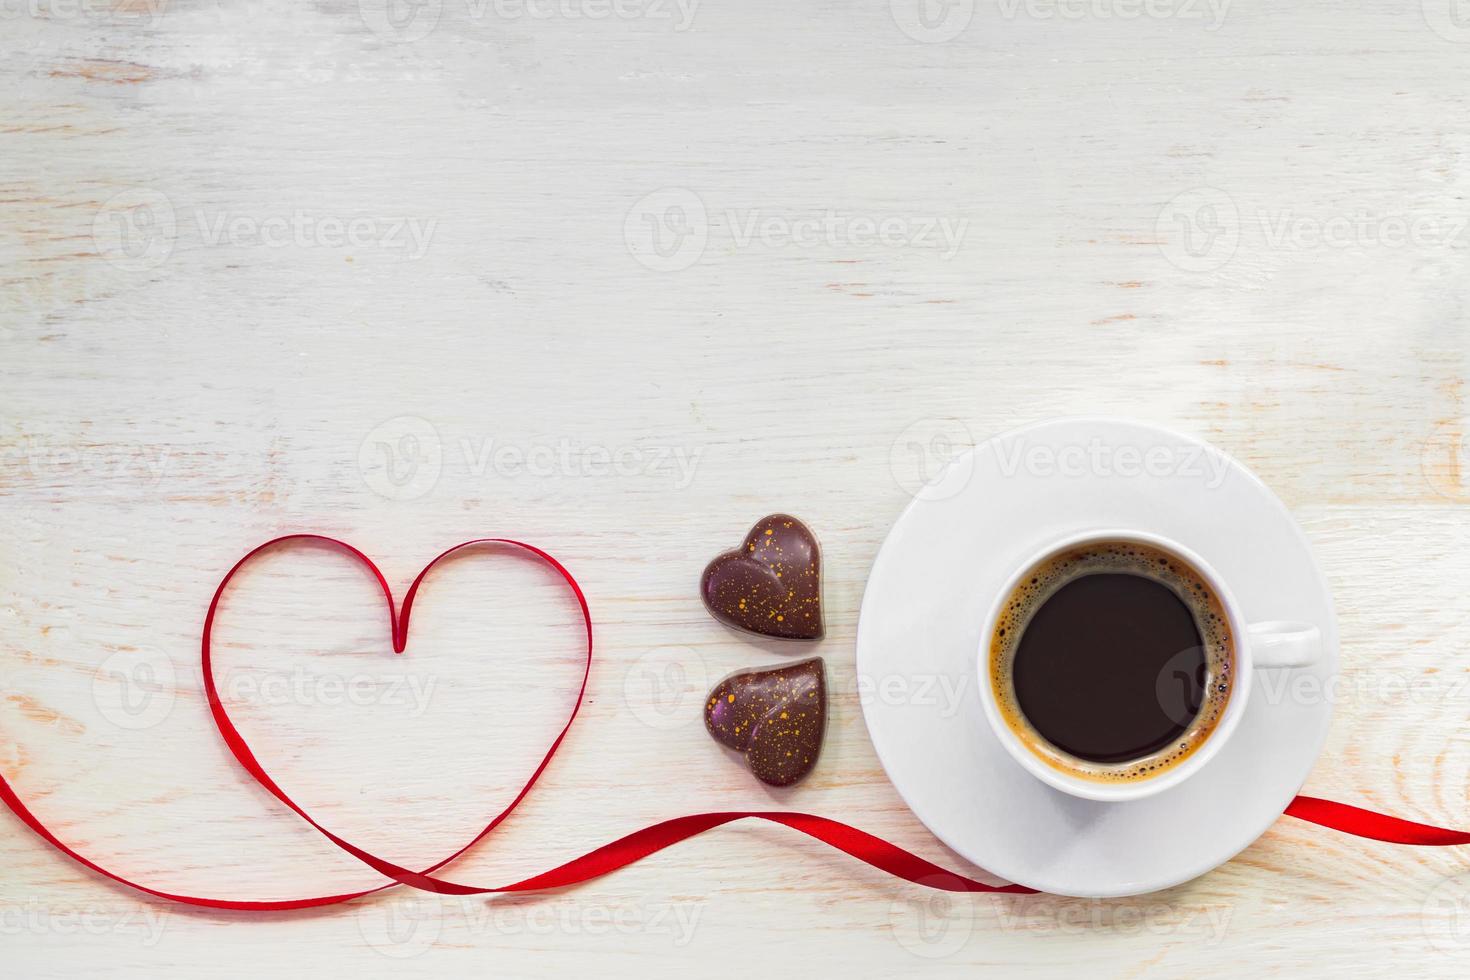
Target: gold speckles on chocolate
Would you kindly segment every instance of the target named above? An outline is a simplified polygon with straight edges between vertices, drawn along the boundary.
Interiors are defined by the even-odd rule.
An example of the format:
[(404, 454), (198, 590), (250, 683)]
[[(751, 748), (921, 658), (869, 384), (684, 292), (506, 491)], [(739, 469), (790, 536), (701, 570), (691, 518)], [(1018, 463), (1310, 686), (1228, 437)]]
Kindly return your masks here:
[(826, 725), (825, 673), (823, 659), (816, 657), (769, 669), (740, 671), (719, 682), (708, 697), (705, 713), (705, 724), (713, 739), (744, 754), (746, 763), (756, 777), (771, 786), (787, 786), (809, 774), (820, 754)]
[(795, 639), (819, 639), (822, 635), (820, 548), (813, 533), (799, 520), (789, 515), (774, 514), (761, 519), (748, 533), (740, 547), (719, 555), (706, 567), (701, 582), (702, 599), (713, 616), (731, 627), (762, 635)]

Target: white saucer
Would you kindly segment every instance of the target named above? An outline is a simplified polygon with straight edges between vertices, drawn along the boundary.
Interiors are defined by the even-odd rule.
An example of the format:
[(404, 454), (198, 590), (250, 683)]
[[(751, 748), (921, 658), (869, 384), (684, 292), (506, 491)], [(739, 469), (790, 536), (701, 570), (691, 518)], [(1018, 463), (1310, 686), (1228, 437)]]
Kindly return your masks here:
[[(948, 847), (997, 876), (1053, 894), (1109, 898), (1149, 892), (1184, 882), (1229, 860), (1269, 828), (1303, 784), (1325, 740), (1331, 715), (1329, 692), (1337, 670), (1338, 637), (1328, 588), (1303, 534), (1279, 499), (1246, 468), (1207, 443), (1151, 425), (1116, 419), (1064, 419), (1019, 429), (991, 439), (951, 463), (902, 513), (877, 556), (863, 599), (855, 658), (867, 727), (888, 776), (914, 812)], [(1172, 538), (1196, 552), (1226, 580), (1249, 621), (1282, 619), (1317, 623), (1323, 634), (1323, 660), (1284, 677), (1259, 670), (1242, 723), (1215, 759), (1188, 780), (1154, 797), (1126, 803), (1093, 802), (1062, 794), (1023, 770), (993, 737), (977, 697), (976, 671), (982, 620), (1007, 574), (1039, 548), (1068, 533), (1124, 526)]]

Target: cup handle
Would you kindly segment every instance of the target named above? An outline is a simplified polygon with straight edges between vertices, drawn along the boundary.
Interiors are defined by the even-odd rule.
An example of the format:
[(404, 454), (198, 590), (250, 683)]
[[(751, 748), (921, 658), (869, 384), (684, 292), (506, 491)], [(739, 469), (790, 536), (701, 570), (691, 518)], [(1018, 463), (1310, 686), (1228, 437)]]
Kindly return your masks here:
[(1311, 624), (1287, 621), (1266, 621), (1250, 624), (1247, 628), (1252, 660), (1255, 666), (1261, 668), (1294, 668), (1311, 666), (1322, 656), (1321, 629)]

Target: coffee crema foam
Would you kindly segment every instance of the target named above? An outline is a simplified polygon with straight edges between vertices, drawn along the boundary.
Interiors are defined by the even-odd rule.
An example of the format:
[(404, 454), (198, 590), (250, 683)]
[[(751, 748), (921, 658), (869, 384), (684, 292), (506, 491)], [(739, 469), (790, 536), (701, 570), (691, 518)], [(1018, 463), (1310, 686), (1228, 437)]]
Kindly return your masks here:
[[(1229, 622), (1219, 597), (1195, 568), (1173, 552), (1143, 543), (1120, 540), (1081, 545), (1053, 554), (1026, 571), (1004, 602), (990, 638), (989, 672), (999, 711), (1007, 726), (1035, 755), (1065, 774), (1102, 782), (1136, 782), (1154, 778), (1188, 758), (1209, 738), (1225, 713), (1233, 687), (1235, 652)], [(1079, 758), (1052, 744), (1033, 727), (1020, 709), (1011, 671), (1020, 640), (1033, 616), (1059, 589), (1080, 578), (1097, 573), (1132, 574), (1150, 579), (1174, 591), (1192, 614), (1204, 648), (1205, 674), (1201, 706), (1186, 728), (1171, 744), (1147, 755), (1119, 763), (1103, 763)]]

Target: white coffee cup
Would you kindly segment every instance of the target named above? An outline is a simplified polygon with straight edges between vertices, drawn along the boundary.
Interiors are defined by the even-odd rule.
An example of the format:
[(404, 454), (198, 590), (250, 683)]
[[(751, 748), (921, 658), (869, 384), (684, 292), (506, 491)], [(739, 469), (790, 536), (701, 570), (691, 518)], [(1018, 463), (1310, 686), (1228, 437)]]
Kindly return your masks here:
[[(1104, 530), (1076, 534), (1050, 543), (1019, 564), (997, 595), (985, 621), (979, 657), (980, 696), (986, 717), (996, 737), (1019, 765), (1050, 786), (1077, 797), (1102, 801), (1126, 801), (1150, 797), (1182, 782), (1208, 764), (1231, 737), (1247, 707), (1254, 669), (1286, 669), (1310, 666), (1322, 656), (1320, 629), (1313, 624), (1283, 621), (1246, 622), (1227, 584), (1203, 559), (1182, 544), (1154, 534), (1125, 530)], [(1068, 549), (1104, 542), (1134, 542), (1172, 553), (1188, 564), (1205, 580), (1223, 607), (1233, 640), (1234, 676), (1227, 707), (1212, 730), (1189, 756), (1151, 776), (1104, 782), (1060, 770), (1034, 751), (1014, 731), (1003, 716), (989, 662), (991, 640), (1006, 602), (1025, 575), (1048, 559)]]

